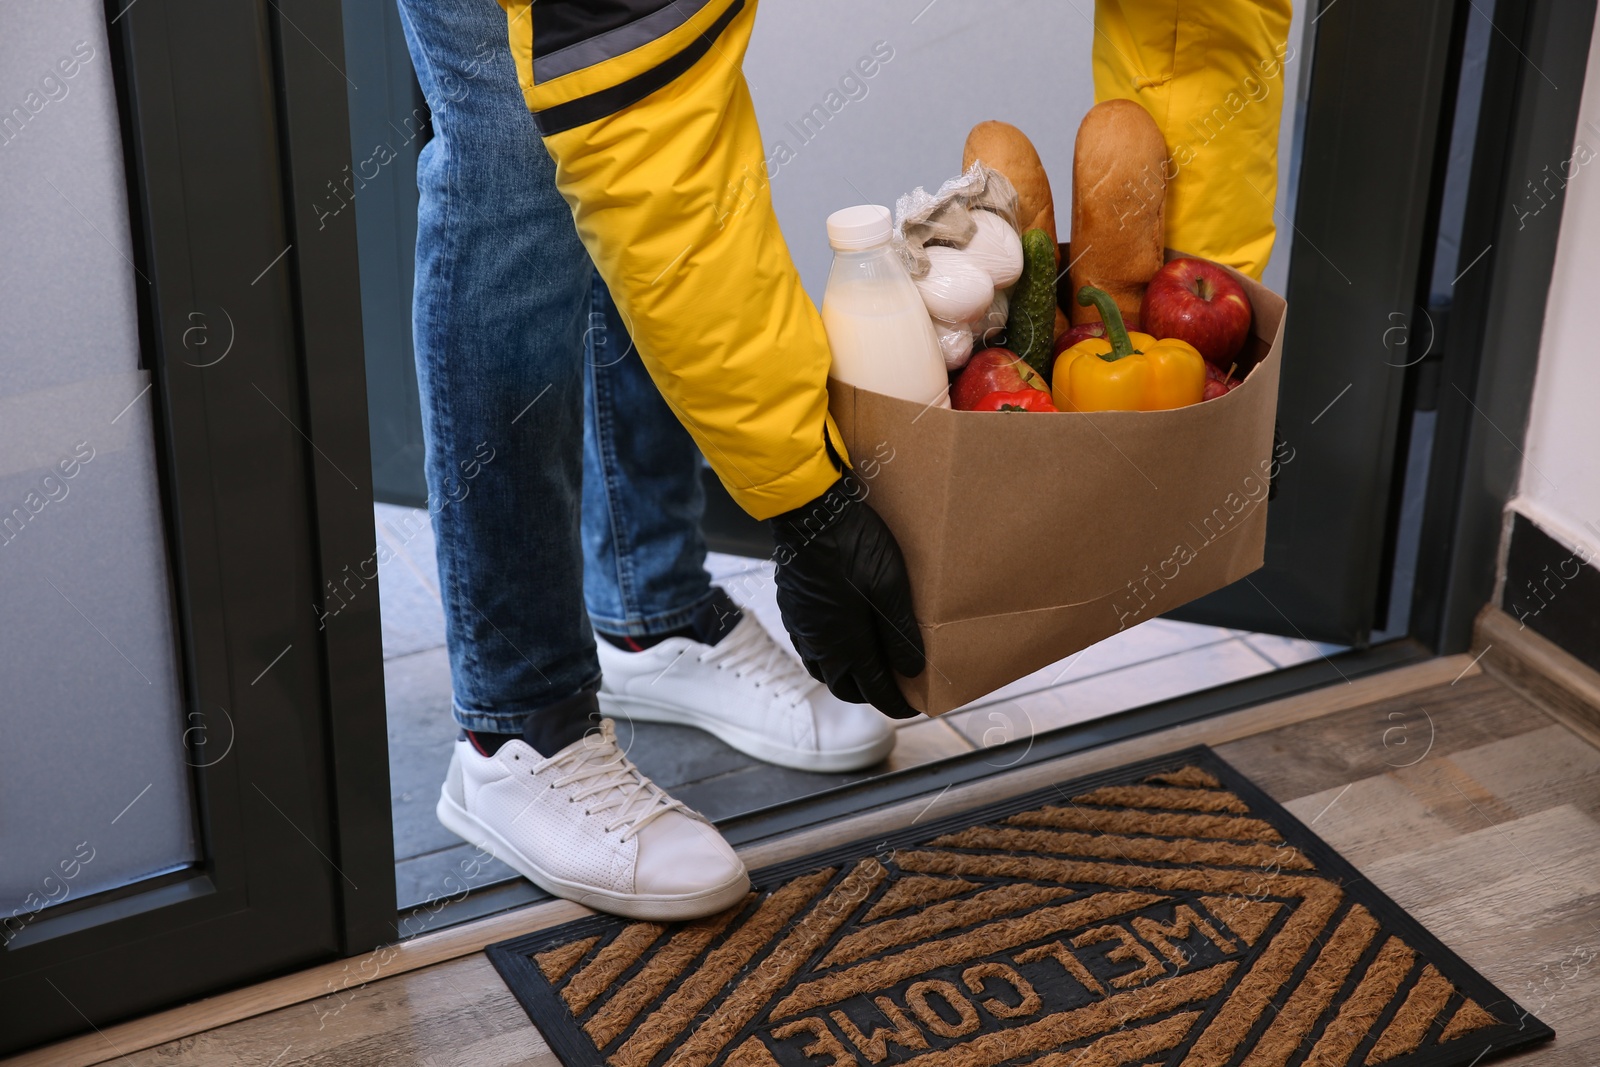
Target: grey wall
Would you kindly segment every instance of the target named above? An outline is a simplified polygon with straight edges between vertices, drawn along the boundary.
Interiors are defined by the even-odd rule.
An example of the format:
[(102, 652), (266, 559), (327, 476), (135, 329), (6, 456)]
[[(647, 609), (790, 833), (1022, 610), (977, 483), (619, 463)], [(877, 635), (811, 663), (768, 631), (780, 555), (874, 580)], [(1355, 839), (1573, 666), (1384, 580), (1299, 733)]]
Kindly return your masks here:
[(0, 941), (23, 926), (37, 902), (71, 899), (188, 862), (195, 856), (168, 576), (153, 450), (150, 374), (138, 368), (136, 288), (147, 284), (132, 266), (124, 172), (103, 6), (96, 0), (7, 0), (0, 14), (0, 251), (0, 636)]
[[(1090, 63), (1094, 0), (876, 0), (763, 0), (745, 67), (771, 162), (783, 141), (795, 157), (777, 168), (772, 180), (774, 202), (786, 237), (811, 295), (819, 301), (830, 259), (823, 222), (831, 211), (863, 201), (889, 204), (918, 184), (932, 188), (959, 171), (964, 138), (972, 125), (989, 118), (1012, 122), (1032, 138), (1052, 179), (1061, 239), (1069, 235), (1072, 149), (1079, 122), (1094, 101)], [(847, 102), (806, 144), (791, 127), (832, 91)], [(839, 84), (881, 40), (894, 52), (874, 77), (848, 92)], [(1288, 194), (1295, 108), (1288, 106), (1280, 146), (1280, 210), (1292, 219)], [(1266, 281), (1282, 293), (1287, 254), (1275, 255)], [(1285, 70), (1291, 92), (1305, 66), (1303, 54)], [(1302, 21), (1297, 10), (1290, 40), (1300, 42)], [(1279, 252), (1287, 253), (1287, 227), (1280, 222)]]

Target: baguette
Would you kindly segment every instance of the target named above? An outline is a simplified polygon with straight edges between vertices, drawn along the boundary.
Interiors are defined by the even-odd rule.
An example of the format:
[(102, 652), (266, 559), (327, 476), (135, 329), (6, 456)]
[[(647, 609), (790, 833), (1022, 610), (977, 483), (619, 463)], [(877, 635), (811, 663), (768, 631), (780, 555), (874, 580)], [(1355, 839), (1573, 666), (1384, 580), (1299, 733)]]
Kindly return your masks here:
[(1142, 106), (1131, 100), (1115, 99), (1099, 103), (1087, 113), (1077, 134), (1073, 167), (1070, 282), (1072, 298), (1067, 309), (1074, 324), (1100, 321), (1096, 309), (1079, 305), (1074, 297), (1083, 286), (1092, 285), (1111, 294), (1125, 318), (1138, 318), (1147, 282), (1163, 264), (1167, 150), (1163, 137), (1154, 120)]
[(970, 131), (964, 146), (962, 169), (967, 171), (976, 160), (1001, 173), (1011, 182), (1019, 196), (1018, 231), (1021, 235), (1034, 227), (1048, 232), (1053, 246), (1058, 240), (1053, 200), (1048, 176), (1033, 144), (1019, 129), (1006, 123), (991, 120), (980, 123)]

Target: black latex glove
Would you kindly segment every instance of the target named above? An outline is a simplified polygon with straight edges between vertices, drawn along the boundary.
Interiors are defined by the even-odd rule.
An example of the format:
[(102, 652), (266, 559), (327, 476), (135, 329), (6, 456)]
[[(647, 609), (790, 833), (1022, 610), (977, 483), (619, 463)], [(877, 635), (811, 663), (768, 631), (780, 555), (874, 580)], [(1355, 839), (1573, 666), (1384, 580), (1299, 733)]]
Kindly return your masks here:
[(863, 501), (865, 487), (857, 475), (848, 472), (814, 502), (771, 520), (777, 547), (777, 599), (785, 625), (807, 670), (844, 702), (869, 703), (894, 718), (908, 718), (919, 714), (904, 698), (890, 670), (910, 678), (925, 669), (925, 651), (913, 612), (908, 576), (900, 548), (882, 519)]

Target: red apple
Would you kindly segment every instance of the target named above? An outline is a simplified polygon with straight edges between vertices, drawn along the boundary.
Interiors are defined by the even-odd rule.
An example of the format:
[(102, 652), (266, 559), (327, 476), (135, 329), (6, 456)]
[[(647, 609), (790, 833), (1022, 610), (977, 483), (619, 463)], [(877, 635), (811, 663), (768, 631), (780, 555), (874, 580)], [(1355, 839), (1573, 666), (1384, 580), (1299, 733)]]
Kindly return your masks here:
[(1236, 366), (1231, 365), (1226, 370), (1208, 362), (1206, 366), (1206, 381), (1202, 400), (1215, 399), (1233, 390), (1242, 384), (1243, 377), (1239, 374)]
[(1181, 258), (1168, 262), (1151, 278), (1144, 297), (1142, 315), (1147, 332), (1159, 338), (1178, 338), (1194, 346), (1210, 363), (1225, 368), (1234, 362), (1242, 348), (1252, 322), (1252, 308), (1242, 286), (1221, 267), (1204, 260)]
[(1048, 388), (1038, 374), (1014, 352), (1005, 348), (997, 347), (983, 350), (973, 355), (957, 377), (951, 389), (951, 406), (957, 410), (973, 410), (975, 405), (986, 396), (995, 392), (1010, 392), (1031, 387), (1048, 393)]
[[(1097, 320), (1072, 326), (1057, 337), (1054, 346), (1053, 356), (1058, 356), (1069, 348), (1084, 340), (1091, 338), (1103, 338), (1105, 334), (1105, 327), (1103, 322)], [(1140, 331), (1139, 319), (1135, 317), (1125, 318), (1125, 326), (1130, 331)]]

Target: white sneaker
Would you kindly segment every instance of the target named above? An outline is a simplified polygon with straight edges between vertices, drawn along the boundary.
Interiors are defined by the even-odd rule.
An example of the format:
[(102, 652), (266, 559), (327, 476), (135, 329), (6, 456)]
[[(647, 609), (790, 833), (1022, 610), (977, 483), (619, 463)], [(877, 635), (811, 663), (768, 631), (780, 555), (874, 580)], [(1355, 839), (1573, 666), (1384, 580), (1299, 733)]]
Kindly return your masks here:
[(596, 639), (603, 678), (598, 700), (604, 713), (638, 721), (673, 723), (701, 728), (738, 750), (766, 762), (812, 772), (841, 772), (863, 769), (884, 760), (896, 743), (893, 722), (870, 705), (850, 704), (837, 699), (774, 641), (752, 613), (748, 612), (714, 647), (676, 636), (637, 653), (619, 649), (602, 638)]
[(436, 810), (440, 823), (468, 842), (484, 849), (550, 893), (602, 911), (638, 919), (673, 921), (707, 916), (733, 906), (750, 888), (743, 863), (713, 825), (649, 781), (616, 746), (613, 723), (607, 718), (598, 729), (546, 759), (521, 740), (507, 741), (493, 756), (483, 756), (468, 739), (458, 740)]

